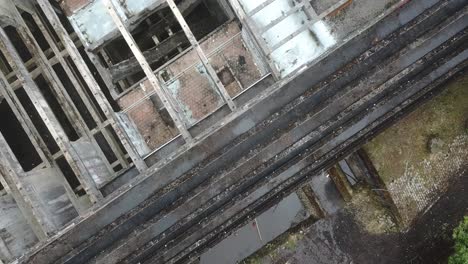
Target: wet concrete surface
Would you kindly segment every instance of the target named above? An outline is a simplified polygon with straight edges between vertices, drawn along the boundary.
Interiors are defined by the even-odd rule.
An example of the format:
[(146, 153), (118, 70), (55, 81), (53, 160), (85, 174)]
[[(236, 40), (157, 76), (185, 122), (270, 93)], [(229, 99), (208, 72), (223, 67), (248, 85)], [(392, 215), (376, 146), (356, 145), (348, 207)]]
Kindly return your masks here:
[(297, 244), (294, 250), (284, 249), (277, 249), (274, 254), (274, 259), (269, 255), (247, 263), (332, 264), (342, 263), (375, 264), (398, 264), (405, 263), (418, 264), (447, 263), (448, 256), (452, 254), (452, 243), (451, 235), (454, 228), (468, 212), (468, 164), (452, 178), (448, 189), (433, 206), (415, 221), (408, 230), (400, 232), (377, 234), (372, 234), (366, 231), (359, 222), (355, 220), (351, 211), (345, 209), (340, 211), (330, 218), (321, 220), (303, 230), (304, 236)]
[(321, 174), (311, 178), (311, 182), (309, 184), (313, 191), (319, 203), (324, 211), (327, 215), (331, 215), (335, 213), (344, 206), (344, 201), (339, 192), (331, 177), (326, 173), (321, 173)]
[(310, 215), (303, 206), (297, 195), (293, 193), (281, 202), (264, 213), (243, 227), (209, 250), (201, 256), (200, 264), (223, 263), (223, 264), (236, 263), (253, 253), (285, 231), (299, 223), (307, 219)]

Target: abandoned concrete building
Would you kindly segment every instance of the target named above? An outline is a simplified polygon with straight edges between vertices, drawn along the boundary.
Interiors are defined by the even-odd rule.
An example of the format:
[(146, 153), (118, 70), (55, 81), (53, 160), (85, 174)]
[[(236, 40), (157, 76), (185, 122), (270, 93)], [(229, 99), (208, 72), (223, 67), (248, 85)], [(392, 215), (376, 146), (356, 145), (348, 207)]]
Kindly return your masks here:
[[(464, 76), (468, 63), (468, 0), (456, 0), (112, 0), (0, 0), (0, 263), (238, 263), (290, 229), (292, 222), (327, 220), (357, 199), (362, 189), (369, 190), (386, 213), (385, 219), (403, 229), (408, 227), (437, 200), (443, 188), (433, 182), (430, 190), (413, 179), (390, 179), (382, 168), (383, 156), (377, 156), (376, 138), (403, 118), (444, 92), (450, 81)], [(468, 83), (452, 103), (461, 102), (457, 113), (466, 134), (458, 138), (450, 153), (457, 164), (446, 165), (456, 170), (468, 166)], [(440, 133), (430, 132), (429, 150), (444, 149)], [(330, 258), (329, 262), (309, 261), (291, 263), (375, 263)], [(274, 225), (272, 218), (288, 223)], [(269, 260), (261, 263), (288, 263)]]

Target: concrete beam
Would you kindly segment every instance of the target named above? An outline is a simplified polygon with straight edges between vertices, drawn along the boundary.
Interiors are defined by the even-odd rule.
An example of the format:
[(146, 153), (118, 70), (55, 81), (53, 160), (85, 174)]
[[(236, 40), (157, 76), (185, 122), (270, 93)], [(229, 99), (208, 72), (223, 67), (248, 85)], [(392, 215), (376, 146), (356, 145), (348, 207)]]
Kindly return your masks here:
[[(35, 13), (31, 15), (38, 26), (59, 62), (63, 68), (85, 105), (87, 109), (93, 118), (93, 119), (98, 125), (98, 126), (102, 125), (101, 119), (94, 104), (91, 100), (88, 95), (84, 90), (85, 89), (80, 81), (78, 80), (70, 66), (65, 59), (65, 58), (70, 55), (62, 53), (56, 43), (53, 39), (50, 32), (48, 31), (41, 18)], [(99, 131), (103, 134), (120, 163), (124, 167), (128, 167), (128, 162), (115, 139), (108, 131), (109, 130), (101, 128)], [(102, 72), (100, 68), (96, 58), (90, 56), (90, 59), (95, 63), (96, 67), (100, 73), (104, 80), (106, 80), (105, 75), (106, 71)], [(115, 88), (115, 86), (113, 90), (111, 87), (111, 93)], [(89, 56), (93, 53), (88, 53)], [(92, 130), (91, 133), (95, 133)]]
[(138, 47), (134, 39), (126, 27), (122, 19), (116, 10), (114, 5), (111, 0), (103, 0), (106, 7), (114, 22), (117, 26), (139, 63), (146, 75), (148, 79), (166, 108), (174, 122), (176, 126), (186, 142), (191, 142), (192, 138), (185, 124), (180, 117), (180, 114), (176, 111), (173, 103), (172, 102), (171, 97), (163, 87), (161, 87), (160, 83), (156, 75), (151, 68), (149, 64), (141, 51)]
[(232, 99), (225, 88), (209, 61), (192, 32), (182, 15), (180, 11), (173, 0), (166, 0), (166, 1), (181, 27), (192, 46), (196, 51), (198, 56), (207, 70), (209, 75), (213, 80), (217, 88), (224, 100), (232, 111), (236, 111), (236, 106)]
[(5, 31), (1, 27), (0, 32), (0, 48), (3, 52), (13, 70), (17, 72), (17, 76), (38, 113), (40, 115), (51, 134), (75, 173), (78, 179), (92, 200), (92, 201), (96, 202), (102, 198), (102, 194), (100, 193), (86, 168), (71, 145), (65, 132), (54, 114), (49, 107), (46, 100), (23, 63), (21, 58), (14, 47)]
[(52, 156), (43, 139), (34, 125), (30, 117), (24, 108), (16, 94), (13, 89), (8, 82), (2, 71), (0, 71), (0, 93), (7, 102), (16, 117), (24, 130), (30, 137), (29, 138), (44, 163), (48, 167), (52, 166), (51, 165), (52, 160), (51, 156)]
[(39, 205), (23, 188), (23, 183), (21, 179), (24, 172), (20, 166), (18, 161), (11, 150), (7, 142), (0, 132), (0, 177), (2, 183), (9, 193), (13, 196), (25, 218), (36, 235), (41, 240), (45, 240), (54, 232), (56, 228), (48, 217), (46, 210)]
[(70, 37), (66, 30), (61, 23), (59, 18), (48, 0), (37, 0), (40, 7), (49, 20), (50, 23), (55, 30), (76, 66), (95, 98), (100, 107), (114, 129), (122, 144), (128, 153), (134, 164), (140, 172), (146, 170), (147, 166), (139, 155), (129, 139), (121, 125), (118, 123), (117, 118), (110, 104), (101, 90), (97, 81), (93, 78), (93, 74), (87, 66), (79, 51)]
[(14, 9), (14, 5), (11, 4), (10, 0), (0, 0), (0, 26), (4, 27), (5, 26), (12, 25), (16, 25), (17, 21), (15, 20)]

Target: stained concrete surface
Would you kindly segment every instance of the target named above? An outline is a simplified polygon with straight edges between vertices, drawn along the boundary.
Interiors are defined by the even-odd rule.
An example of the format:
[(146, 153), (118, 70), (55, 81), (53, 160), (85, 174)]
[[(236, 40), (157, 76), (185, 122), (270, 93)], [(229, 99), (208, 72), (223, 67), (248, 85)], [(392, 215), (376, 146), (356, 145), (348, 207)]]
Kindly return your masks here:
[(293, 226), (307, 219), (310, 215), (303, 206), (297, 195), (293, 193), (278, 204), (267, 211), (206, 252), (201, 257), (200, 264), (224, 263), (222, 264), (236, 263), (253, 253), (267, 243)]
[[(374, 139), (366, 146), (367, 150), (372, 152), (370, 156), (384, 180), (390, 187), (390, 193), (394, 199), (399, 197), (399, 193), (391, 186), (397, 175), (407, 175), (408, 167), (420, 166), (421, 175), (412, 174), (412, 179), (422, 177), (430, 184), (440, 186), (427, 194), (421, 188), (411, 189), (412, 197), (418, 198), (425, 197), (425, 203), (413, 203), (414, 210), (409, 215), (406, 207), (399, 206), (399, 212), (407, 216), (399, 226), (389, 218), (386, 212), (365, 193), (355, 194), (350, 204), (328, 219), (321, 220), (313, 225), (301, 230), (302, 234), (293, 247), (285, 247), (282, 241), (270, 250), (263, 250), (246, 260), (246, 263), (395, 263), (429, 264), (434, 263), (446, 263), (448, 257), (452, 252), (452, 243), (451, 234), (453, 229), (468, 211), (468, 163), (465, 144), (468, 131), (466, 101), (466, 74), (447, 83), (447, 90), (409, 115)], [(413, 180), (406, 179), (406, 186), (412, 186)], [(412, 200), (407, 197), (396, 201), (398, 206), (400, 200)], [(297, 231), (286, 236), (297, 236)], [(399, 188), (404, 189), (405, 180)], [(453, 141), (460, 144), (447, 144)], [(445, 142), (442, 146), (438, 141)]]
[[(337, 40), (342, 40), (349, 36), (353, 33), (364, 28), (368, 22), (376, 18), (398, 1), (399, 0), (381, 0), (377, 1), (373, 0), (352, 0), (350, 4), (337, 13), (326, 18), (324, 21), (329, 25), (331, 33)], [(310, 1), (317, 13), (321, 13), (334, 4), (338, 2), (338, 0), (321, 0), (317, 1)]]
[(302, 234), (300, 239), (296, 241), (294, 247), (287, 247), (280, 245), (278, 249), (270, 251), (266, 254), (248, 259), (245, 263), (278, 263), (301, 264), (336, 264), (340, 263), (379, 264), (389, 264), (404, 263), (421, 264), (446, 263), (448, 257), (452, 252), (453, 243), (451, 237), (452, 230), (468, 212), (468, 166), (465, 166), (450, 183), (450, 187), (432, 207), (424, 215), (419, 218), (407, 232), (387, 232), (378, 234), (367, 231), (355, 216), (354, 212), (348, 208), (342, 210), (330, 218), (321, 220), (310, 226), (290, 235)]
[(4, 246), (0, 245), (0, 263), (2, 261), (7, 262), (20, 255), (28, 248), (38, 242), (37, 238), (33, 231), (29, 226), (13, 198), (10, 194), (0, 194), (0, 241)]
[(336, 186), (331, 178), (328, 173), (323, 173), (312, 178), (309, 184), (311, 188), (316, 196), (317, 200), (321, 207), (327, 215), (331, 215), (337, 212), (344, 205), (344, 201)]

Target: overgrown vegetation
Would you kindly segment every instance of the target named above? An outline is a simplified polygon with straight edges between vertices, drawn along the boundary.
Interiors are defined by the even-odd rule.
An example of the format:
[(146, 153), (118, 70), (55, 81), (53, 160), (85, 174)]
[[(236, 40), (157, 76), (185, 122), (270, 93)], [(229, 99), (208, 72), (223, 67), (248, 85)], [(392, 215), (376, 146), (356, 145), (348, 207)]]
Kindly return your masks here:
[(463, 221), (460, 224), (454, 231), (453, 236), (453, 238), (455, 242), (455, 253), (449, 259), (449, 264), (464, 264), (468, 263), (468, 216), (465, 216)]
[(409, 227), (414, 219), (434, 202), (439, 194), (445, 191), (452, 177), (468, 162), (468, 106), (467, 102), (468, 98), (468, 75), (465, 74), (449, 82), (445, 91), (401, 120), (395, 125), (387, 129), (367, 144), (364, 147), (382, 179), (386, 185), (399, 210), (402, 217), (402, 227)]

